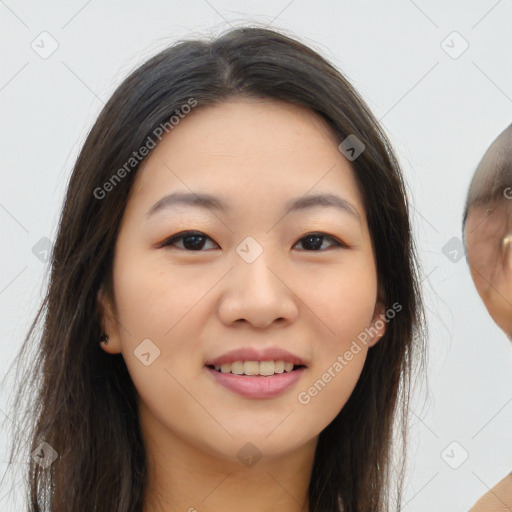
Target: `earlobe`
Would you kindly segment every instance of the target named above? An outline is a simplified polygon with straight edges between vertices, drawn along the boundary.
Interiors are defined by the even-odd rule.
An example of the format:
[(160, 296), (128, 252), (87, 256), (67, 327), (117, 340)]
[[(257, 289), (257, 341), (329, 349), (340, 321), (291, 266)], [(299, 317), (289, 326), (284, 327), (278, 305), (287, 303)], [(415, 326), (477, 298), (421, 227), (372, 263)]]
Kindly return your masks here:
[(106, 352), (110, 354), (114, 353), (111, 348), (108, 345), (109, 336), (106, 334), (102, 334), (99, 339), (99, 343), (101, 348)]
[(98, 341), (102, 349), (109, 354), (117, 354), (121, 352), (121, 349), (119, 335), (119, 331), (117, 327), (117, 323), (113, 314), (111, 305), (102, 288), (98, 292), (97, 299), (99, 319), (102, 331), (102, 333)]

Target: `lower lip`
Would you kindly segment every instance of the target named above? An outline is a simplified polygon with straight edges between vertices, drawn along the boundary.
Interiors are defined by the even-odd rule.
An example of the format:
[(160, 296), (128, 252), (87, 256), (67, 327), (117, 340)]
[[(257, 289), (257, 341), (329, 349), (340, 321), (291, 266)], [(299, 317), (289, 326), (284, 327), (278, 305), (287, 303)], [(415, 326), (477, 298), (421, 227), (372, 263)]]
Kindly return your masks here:
[(268, 376), (254, 375), (256, 376), (238, 375), (219, 372), (211, 368), (205, 367), (206, 369), (218, 383), (233, 392), (245, 397), (252, 398), (270, 398), (278, 396), (291, 387), (300, 379), (305, 369), (304, 367), (295, 370), (291, 372), (285, 372)]

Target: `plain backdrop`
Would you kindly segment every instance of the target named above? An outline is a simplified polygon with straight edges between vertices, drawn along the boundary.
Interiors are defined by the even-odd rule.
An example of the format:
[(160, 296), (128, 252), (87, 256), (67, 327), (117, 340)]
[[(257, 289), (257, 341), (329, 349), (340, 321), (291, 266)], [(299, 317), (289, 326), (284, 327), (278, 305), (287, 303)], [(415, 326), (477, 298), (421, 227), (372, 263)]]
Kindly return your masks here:
[[(412, 404), (409, 469), (406, 480), (406, 512), (464, 512), (486, 491), (512, 470), (512, 346), (488, 315), (475, 290), (461, 248), (461, 217), (468, 185), (478, 162), (493, 139), (512, 121), (511, 0), (456, 0), (329, 1), (281, 0), (253, 2), (229, 0), (75, 1), (47, 3), (1, 0), (0, 4), (2, 51), (0, 75), (1, 128), (0, 199), (1, 259), (0, 289), (0, 379), (14, 359), (42, 297), (48, 269), (44, 251), (54, 239), (66, 183), (80, 147), (105, 102), (124, 77), (138, 65), (180, 37), (215, 35), (230, 27), (254, 22), (289, 31), (334, 62), (363, 96), (389, 135), (401, 162), (410, 193), (415, 234), (425, 278), (423, 282), (430, 331), (427, 393)], [(13, 512), (22, 509), (6, 496), (12, 485), (20, 486), (6, 477), (0, 490), (0, 511)], [(10, 426), (6, 401), (13, 393), (8, 380), (0, 392), (0, 419)], [(2, 430), (0, 478), (5, 471), (10, 432)]]

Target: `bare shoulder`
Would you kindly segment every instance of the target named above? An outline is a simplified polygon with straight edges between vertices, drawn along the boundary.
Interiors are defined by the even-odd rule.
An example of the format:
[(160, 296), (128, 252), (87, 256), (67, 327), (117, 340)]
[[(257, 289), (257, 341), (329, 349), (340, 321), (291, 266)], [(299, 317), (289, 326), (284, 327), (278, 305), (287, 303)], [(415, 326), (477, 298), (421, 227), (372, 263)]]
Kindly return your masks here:
[(471, 508), (469, 512), (512, 512), (512, 473), (508, 475), (487, 493), (479, 499), (477, 503)]

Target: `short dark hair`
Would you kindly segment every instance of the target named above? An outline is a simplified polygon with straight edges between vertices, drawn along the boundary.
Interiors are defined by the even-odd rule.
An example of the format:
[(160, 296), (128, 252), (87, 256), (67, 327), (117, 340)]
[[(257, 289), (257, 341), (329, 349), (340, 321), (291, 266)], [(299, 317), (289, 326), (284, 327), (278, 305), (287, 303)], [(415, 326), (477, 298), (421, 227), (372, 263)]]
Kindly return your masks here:
[[(480, 161), (473, 176), (468, 189), (466, 201), (463, 213), (462, 228), (463, 232), (470, 208), (475, 205), (492, 205), (503, 200), (512, 199), (512, 123), (507, 128), (502, 131), (491, 144)], [(506, 196), (508, 190), (511, 197)]]

